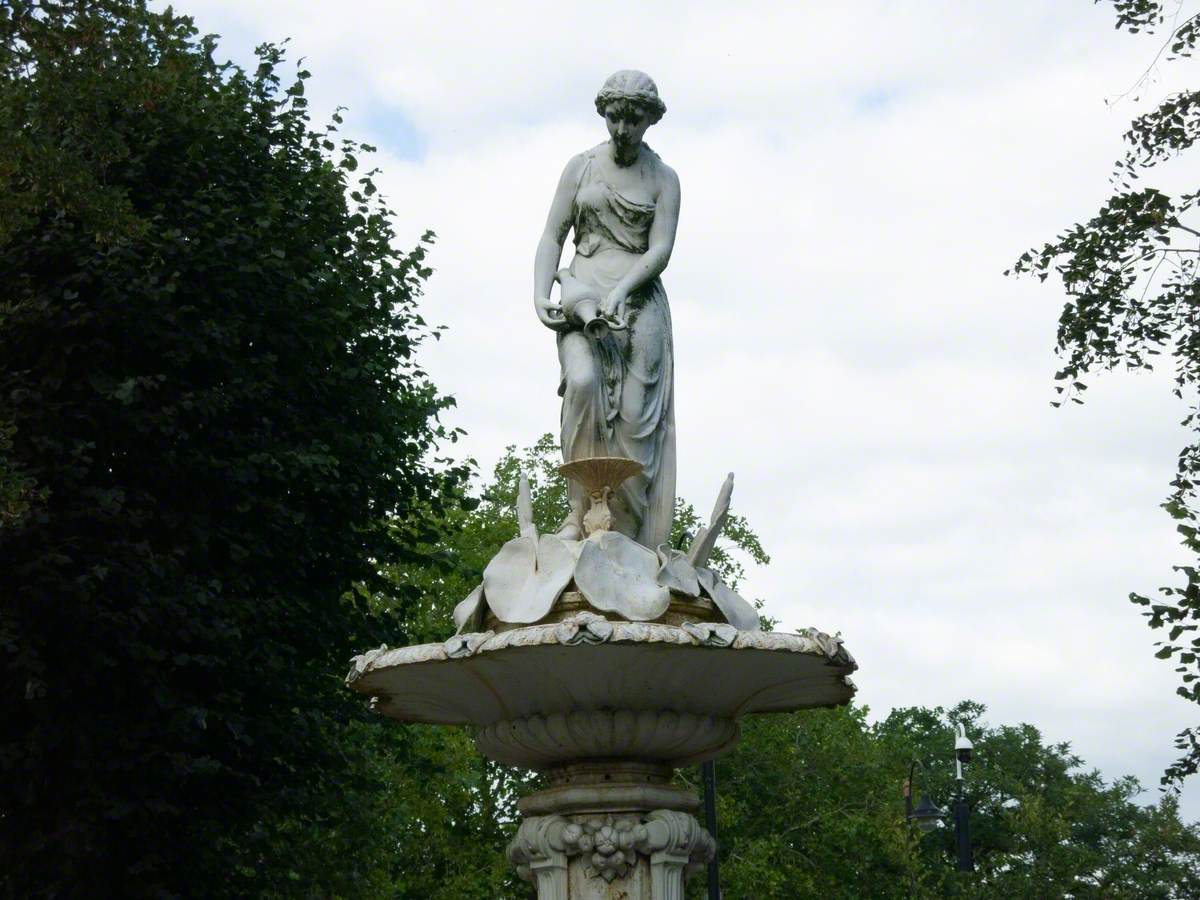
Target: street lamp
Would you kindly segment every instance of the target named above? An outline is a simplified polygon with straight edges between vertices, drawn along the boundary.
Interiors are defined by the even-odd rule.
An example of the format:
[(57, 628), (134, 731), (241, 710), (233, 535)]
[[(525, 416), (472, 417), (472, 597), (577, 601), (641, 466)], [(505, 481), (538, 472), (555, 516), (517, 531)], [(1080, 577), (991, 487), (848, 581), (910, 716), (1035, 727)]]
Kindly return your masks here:
[(906, 810), (906, 818), (913, 823), (924, 833), (931, 832), (942, 824), (942, 819), (945, 813), (930, 800), (926, 792), (922, 791), (920, 801), (914, 810), (912, 799), (912, 788), (915, 769), (920, 763), (915, 759), (910, 767), (909, 779), (904, 783), (904, 791)]
[[(955, 751), (956, 781), (954, 816), (958, 871), (967, 872), (974, 871), (974, 864), (971, 852), (969, 830), (969, 810), (964, 793), (963, 767), (972, 760), (973, 745), (966, 735), (964, 726), (960, 724), (956, 728)], [(909, 780), (903, 785), (907, 820), (914, 823), (922, 832), (927, 833), (940, 826), (945, 813), (932, 802), (924, 791), (915, 809), (912, 803), (912, 788), (915, 769), (920, 763), (914, 760), (910, 768)]]

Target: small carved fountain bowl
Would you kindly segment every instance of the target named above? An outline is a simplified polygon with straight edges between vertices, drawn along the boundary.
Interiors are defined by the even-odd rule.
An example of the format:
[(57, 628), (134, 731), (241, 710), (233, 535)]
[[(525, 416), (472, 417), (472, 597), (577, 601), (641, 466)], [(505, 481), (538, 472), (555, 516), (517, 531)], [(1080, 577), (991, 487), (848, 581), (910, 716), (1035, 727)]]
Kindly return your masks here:
[(557, 469), (563, 476), (580, 483), (589, 494), (601, 491), (606, 487), (614, 489), (627, 479), (641, 472), (643, 468), (641, 463), (625, 457), (590, 457), (565, 463)]

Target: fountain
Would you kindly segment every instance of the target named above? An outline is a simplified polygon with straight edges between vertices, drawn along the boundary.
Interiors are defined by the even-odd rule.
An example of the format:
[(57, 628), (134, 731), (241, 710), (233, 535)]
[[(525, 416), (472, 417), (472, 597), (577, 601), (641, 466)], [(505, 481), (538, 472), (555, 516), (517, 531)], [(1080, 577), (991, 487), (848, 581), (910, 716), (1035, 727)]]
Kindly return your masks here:
[[(728, 514), (734, 476), (724, 481), (709, 521), (683, 551), (667, 541), (674, 496), (675, 461), (670, 323), (659, 275), (669, 258), (678, 208), (678, 180), (641, 141), (641, 133), (665, 110), (649, 77), (628, 71), (612, 75), (596, 99), (613, 139), (569, 162), (537, 255), (535, 308), (542, 323), (558, 332), (562, 373), (564, 466), (559, 471), (573, 482), (571, 514), (555, 534), (539, 534), (532, 517), (528, 482), (522, 477), (517, 506), (519, 533), (486, 565), (480, 585), (453, 611), (457, 632), (445, 642), (371, 651), (355, 658), (346, 684), (369, 697), (375, 711), (400, 721), (471, 726), (479, 752), (498, 763), (542, 771), (546, 787), (519, 800), (522, 821), (506, 853), (521, 876), (536, 883), (538, 900), (682, 900), (685, 878), (713, 857), (715, 842), (695, 817), (699, 798), (672, 782), (673, 770), (716, 758), (736, 745), (742, 716), (845, 704), (855, 691), (848, 676), (857, 666), (838, 638), (813, 629), (788, 634), (762, 630), (757, 612), (708, 565)], [(572, 284), (555, 270), (568, 229), (577, 235), (570, 275), (604, 302), (569, 316), (549, 296), (551, 283)]]

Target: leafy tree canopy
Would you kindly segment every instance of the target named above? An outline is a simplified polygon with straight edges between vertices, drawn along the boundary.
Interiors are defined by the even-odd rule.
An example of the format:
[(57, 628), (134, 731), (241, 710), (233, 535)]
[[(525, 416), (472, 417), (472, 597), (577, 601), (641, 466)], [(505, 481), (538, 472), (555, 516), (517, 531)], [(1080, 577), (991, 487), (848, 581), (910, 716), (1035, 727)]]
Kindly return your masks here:
[[(75, 895), (86, 887), (120, 896), (186, 894), (295, 893), (296, 849), (315, 830), (334, 848), (338, 832), (369, 833), (353, 805), (376, 784), (367, 753), (347, 738), (367, 718), (339, 684), (349, 654), (402, 633), (401, 617), (372, 607), (351, 585), (379, 583), (376, 560), (427, 561), (415, 542), (399, 540), (387, 519), (406, 518), (409, 537), (423, 532), (413, 510), (434, 510), (458, 471), (431, 469), (430, 454), (445, 434), (436, 417), (445, 404), (414, 357), (430, 331), (417, 313), (425, 247), (401, 253), (371, 175), (356, 172), (362, 146), (338, 138), (337, 123), (313, 129), (305, 107), (305, 71), (285, 82), (280, 48), (262, 46), (253, 73), (214, 60), (215, 42), (176, 13), (149, 11), (142, 0), (12, 0), (0, 6), (0, 603), (0, 892), (10, 896)], [(305, 888), (317, 896), (361, 890), (363, 869), (349, 839), (346, 855)]]
[[(1134, 592), (1129, 599), (1145, 608), (1150, 627), (1168, 632), (1156, 655), (1175, 661), (1183, 683), (1176, 691), (1186, 699), (1200, 704), (1200, 532), (1198, 485), (1200, 481), (1200, 277), (1200, 187), (1171, 195), (1145, 182), (1156, 168), (1190, 151), (1200, 135), (1200, 90), (1184, 90), (1163, 99), (1154, 109), (1135, 118), (1125, 135), (1126, 151), (1114, 168), (1114, 193), (1091, 219), (1069, 227), (1053, 240), (1022, 254), (1010, 272), (1060, 280), (1068, 298), (1058, 322), (1057, 351), (1064, 362), (1056, 375), (1059, 400), (1082, 404), (1088, 374), (1118, 368), (1149, 370), (1168, 354), (1174, 371), (1174, 394), (1188, 404), (1182, 424), (1192, 433), (1191, 442), (1183, 448), (1164, 508), (1177, 522), (1177, 530), (1192, 561), (1175, 569), (1183, 582), (1160, 588), (1156, 599)], [(1133, 92), (1146, 90), (1159, 63), (1193, 55), (1200, 37), (1200, 12), (1184, 18), (1181, 6), (1153, 0), (1110, 0), (1116, 12), (1116, 27), (1133, 32), (1166, 32), (1162, 46)], [(1176, 744), (1182, 755), (1163, 775), (1163, 785), (1175, 785), (1200, 768), (1200, 729), (1191, 727), (1178, 735)]]
[[(1066, 744), (1048, 745), (1033, 726), (991, 726), (983, 721), (984, 706), (966, 701), (952, 709), (899, 708), (872, 726), (862, 706), (747, 719), (738, 749), (718, 763), (723, 891), (730, 897), (915, 898), (1171, 898), (1200, 896), (1200, 827), (1181, 823), (1175, 798), (1169, 794), (1150, 807), (1137, 803), (1141, 788), (1132, 777), (1106, 783), (1097, 772), (1087, 770)], [(956, 872), (953, 824), (925, 836), (905, 823), (901, 788), (913, 759), (922, 761), (915, 787), (947, 810), (954, 798), (953, 767), (954, 724), (964, 723), (976, 746), (975, 762), (967, 768), (965, 796), (969, 804), (975, 873)], [(688, 895), (699, 900), (704, 891), (693, 885)]]

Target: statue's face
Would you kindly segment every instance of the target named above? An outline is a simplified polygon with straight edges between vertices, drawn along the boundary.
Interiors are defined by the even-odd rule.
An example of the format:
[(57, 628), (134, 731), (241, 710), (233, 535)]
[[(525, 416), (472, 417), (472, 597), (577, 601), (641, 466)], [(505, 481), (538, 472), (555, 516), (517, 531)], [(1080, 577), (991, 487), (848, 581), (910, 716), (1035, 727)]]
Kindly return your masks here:
[(642, 107), (626, 102), (616, 102), (608, 105), (605, 111), (605, 119), (611, 139), (618, 153), (635, 150), (640, 144), (647, 129), (651, 124), (647, 111)]

